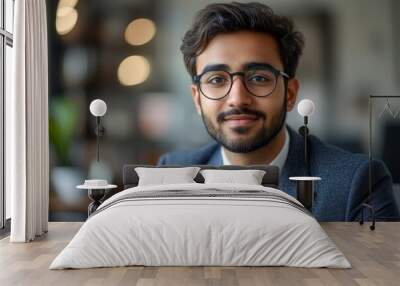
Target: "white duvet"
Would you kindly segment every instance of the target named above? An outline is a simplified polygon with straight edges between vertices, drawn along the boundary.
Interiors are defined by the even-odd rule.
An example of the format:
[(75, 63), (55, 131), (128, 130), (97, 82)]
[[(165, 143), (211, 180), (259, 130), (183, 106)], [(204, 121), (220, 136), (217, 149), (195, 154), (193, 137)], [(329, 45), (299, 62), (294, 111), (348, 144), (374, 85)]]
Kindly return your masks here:
[[(50, 265), (50, 269), (106, 267), (135, 265), (156, 266), (278, 266), (350, 268), (350, 264), (342, 253), (330, 239), (315, 219), (292, 197), (279, 190), (262, 186), (229, 184), (183, 184), (137, 187), (125, 190), (108, 199), (99, 207), (98, 211), (87, 220), (72, 240)], [(242, 196), (229, 195), (225, 197), (213, 196), (182, 196), (164, 197), (134, 198), (139, 194), (174, 191), (175, 190), (197, 192), (202, 195), (211, 192), (236, 192)], [(253, 190), (268, 193), (269, 198), (251, 196)]]

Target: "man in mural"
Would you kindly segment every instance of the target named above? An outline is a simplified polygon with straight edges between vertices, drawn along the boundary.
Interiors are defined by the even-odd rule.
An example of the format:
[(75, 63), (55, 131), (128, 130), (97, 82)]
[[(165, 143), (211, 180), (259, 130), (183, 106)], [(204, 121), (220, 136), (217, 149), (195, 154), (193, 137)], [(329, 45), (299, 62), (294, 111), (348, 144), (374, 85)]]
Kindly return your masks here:
[[(197, 150), (172, 152), (164, 155), (159, 160), (159, 165), (170, 164), (191, 165), (195, 164), (230, 165), (272, 164), (280, 168), (280, 189), (294, 196), (297, 187), (288, 177), (304, 174), (304, 153), (303, 138), (297, 133), (285, 124), (286, 114), (294, 109), (300, 84), (296, 76), (296, 69), (303, 49), (304, 41), (302, 34), (294, 28), (292, 21), (285, 17), (277, 15), (268, 6), (258, 3), (226, 3), (209, 5), (198, 13), (192, 26), (185, 34), (181, 48), (186, 67), (192, 79), (191, 91), (196, 110), (201, 116), (208, 133), (216, 142)], [(317, 183), (313, 213), (317, 219), (325, 221), (352, 221), (360, 216), (360, 205), (368, 193), (368, 159), (365, 155), (353, 154), (323, 143), (315, 137), (310, 136), (310, 170), (312, 175), (322, 177), (322, 181)], [(393, 193), (391, 176), (382, 162), (374, 161), (373, 205), (376, 211), (377, 219), (395, 220), (400, 216)]]

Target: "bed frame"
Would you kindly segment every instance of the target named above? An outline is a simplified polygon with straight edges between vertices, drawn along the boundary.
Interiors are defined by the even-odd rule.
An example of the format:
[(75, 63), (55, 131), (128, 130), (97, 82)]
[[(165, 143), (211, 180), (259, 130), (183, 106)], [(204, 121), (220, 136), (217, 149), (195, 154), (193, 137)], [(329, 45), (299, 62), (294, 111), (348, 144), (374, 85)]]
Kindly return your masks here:
[[(278, 188), (279, 184), (279, 167), (270, 165), (257, 165), (249, 166), (227, 165), (218, 166), (204, 165), (164, 165), (160, 166), (144, 165), (123, 165), (123, 183), (124, 189), (135, 187), (138, 185), (139, 178), (135, 170), (136, 167), (165, 168), (172, 167), (176, 168), (183, 167), (190, 167), (194, 166), (199, 167), (202, 169), (210, 169), (233, 170), (241, 170), (254, 169), (267, 171), (262, 180), (262, 185), (268, 187)], [(194, 180), (199, 183), (204, 183), (204, 179), (200, 173), (198, 173)]]

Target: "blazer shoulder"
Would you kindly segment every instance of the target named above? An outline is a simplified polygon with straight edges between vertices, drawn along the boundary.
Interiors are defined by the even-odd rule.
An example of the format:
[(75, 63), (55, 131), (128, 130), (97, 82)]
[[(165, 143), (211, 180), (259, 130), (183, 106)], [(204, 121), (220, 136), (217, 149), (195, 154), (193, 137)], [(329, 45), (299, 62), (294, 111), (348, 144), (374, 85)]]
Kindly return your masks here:
[(311, 148), (312, 155), (316, 161), (317, 161), (321, 164), (326, 163), (333, 167), (338, 167), (346, 169), (358, 169), (361, 165), (369, 163), (369, 158), (366, 154), (358, 153), (353, 153), (336, 146), (323, 142), (315, 136), (310, 136)]
[[(313, 135), (309, 135), (309, 147), (311, 166), (317, 167), (315, 171), (321, 170), (336, 169), (340, 170), (344, 168), (348, 170), (348, 168), (355, 170), (361, 163), (368, 161), (368, 155), (352, 153), (338, 147), (322, 141), (317, 137)], [(304, 152), (304, 140), (302, 136), (289, 127), (290, 142), (289, 149), (289, 155), (297, 160), (302, 160)]]
[(220, 145), (216, 143), (211, 143), (207, 145), (197, 149), (178, 150), (166, 153), (161, 156), (158, 161), (157, 165), (183, 165), (202, 164), (206, 164), (209, 160), (212, 155), (216, 152)]

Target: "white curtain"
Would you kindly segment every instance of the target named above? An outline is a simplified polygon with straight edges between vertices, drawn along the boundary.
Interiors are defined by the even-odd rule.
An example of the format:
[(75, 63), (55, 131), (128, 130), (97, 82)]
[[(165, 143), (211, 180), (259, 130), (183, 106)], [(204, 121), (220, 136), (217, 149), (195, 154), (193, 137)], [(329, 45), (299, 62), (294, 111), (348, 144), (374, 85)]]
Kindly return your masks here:
[(45, 0), (16, 0), (15, 4), (14, 41), (14, 56), (13, 91), (10, 97), (6, 98), (6, 187), (11, 189), (11, 231), (10, 242), (26, 242), (30, 241), (46, 232), (48, 228), (49, 163), (48, 122), (48, 60), (46, 10)]

